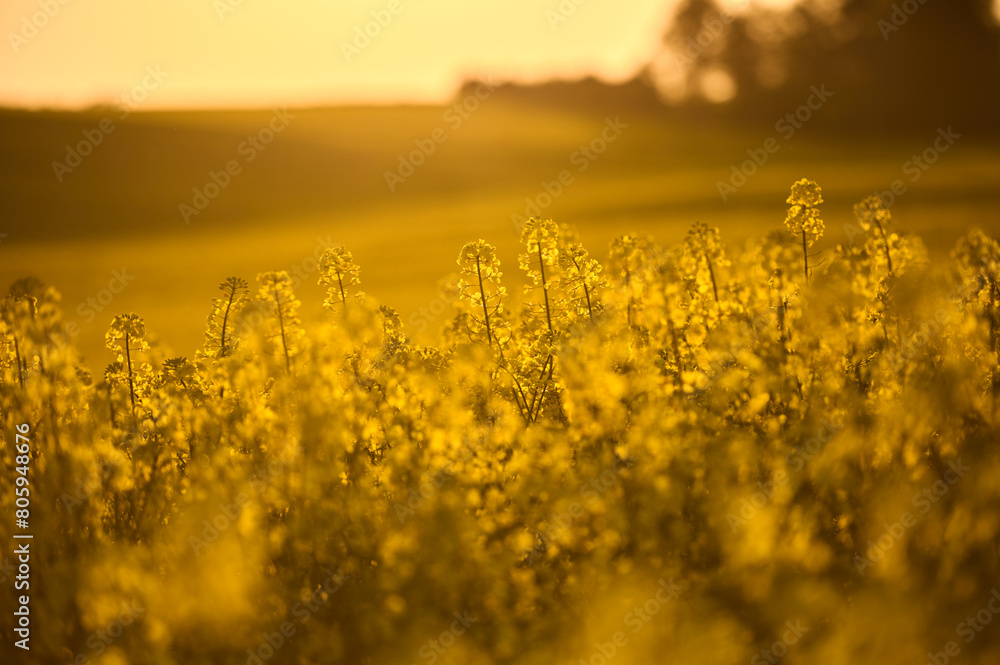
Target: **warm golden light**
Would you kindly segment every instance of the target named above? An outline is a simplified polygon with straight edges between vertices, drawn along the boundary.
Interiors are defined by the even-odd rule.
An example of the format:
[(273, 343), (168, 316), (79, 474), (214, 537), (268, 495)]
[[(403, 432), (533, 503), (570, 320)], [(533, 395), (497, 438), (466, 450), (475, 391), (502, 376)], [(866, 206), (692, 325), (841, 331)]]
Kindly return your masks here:
[(1000, 25), (978, 0), (0, 0), (0, 503), (0, 662), (4, 665), (287, 665), (327, 665), (977, 664), (997, 662), (1000, 558), (1000, 187)]
[(461, 78), (470, 75), (537, 81), (556, 76), (571, 78), (593, 73), (614, 81), (631, 77), (655, 50), (671, 3), (649, 0), (610, 3), (597, 0), (517, 0), (501, 3), (471, 3), (460, 0), (369, 0), (351, 3), (243, 0), (181, 0), (169, 3), (137, 3), (121, 0), (103, 2), (12, 0), (0, 7), (0, 25), (7, 47), (0, 49), (0, 104), (75, 107), (117, 100), (140, 82), (148, 65), (169, 73), (162, 86), (148, 96), (147, 107), (291, 105), (357, 102), (442, 101), (453, 94)]

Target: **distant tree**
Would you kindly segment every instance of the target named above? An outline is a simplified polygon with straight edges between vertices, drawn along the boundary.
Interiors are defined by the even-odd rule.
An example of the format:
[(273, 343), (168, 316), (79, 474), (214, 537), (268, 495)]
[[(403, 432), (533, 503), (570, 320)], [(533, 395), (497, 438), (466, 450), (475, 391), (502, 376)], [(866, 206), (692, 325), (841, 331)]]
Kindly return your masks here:
[(917, 128), (935, 124), (968, 129), (994, 129), (1000, 110), (1000, 31), (988, 0), (803, 0), (787, 10), (755, 8), (734, 16), (714, 0), (682, 0), (664, 39), (664, 56), (659, 61), (659, 73), (676, 86), (679, 79), (687, 95), (684, 105), (705, 105), (705, 82), (724, 74), (735, 92), (727, 108), (743, 117), (777, 117), (805, 101), (810, 87), (824, 85), (835, 95), (816, 122), (844, 128)]

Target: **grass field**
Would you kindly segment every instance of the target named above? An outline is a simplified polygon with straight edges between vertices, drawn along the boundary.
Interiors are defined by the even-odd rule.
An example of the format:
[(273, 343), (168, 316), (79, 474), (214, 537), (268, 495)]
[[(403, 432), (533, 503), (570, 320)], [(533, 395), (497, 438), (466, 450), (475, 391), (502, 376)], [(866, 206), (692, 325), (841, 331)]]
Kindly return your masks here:
[[(201, 341), (203, 317), (221, 279), (233, 274), (252, 281), (258, 272), (276, 269), (310, 271), (319, 240), (348, 245), (362, 268), (363, 290), (397, 310), (412, 329), (436, 329), (442, 322), (415, 313), (432, 303), (462, 244), (482, 236), (498, 247), (507, 272), (514, 276), (518, 235), (511, 215), (526, 213), (526, 198), (545, 204), (544, 185), (564, 178), (562, 190), (541, 213), (576, 226), (593, 255), (604, 259), (610, 239), (626, 231), (647, 231), (666, 244), (677, 242), (696, 219), (720, 228), (725, 240), (733, 245), (781, 226), (789, 184), (805, 176), (823, 185), (827, 231), (820, 248), (849, 240), (842, 226), (852, 221), (851, 204), (899, 179), (907, 189), (891, 207), (899, 228), (921, 235), (934, 257), (946, 254), (958, 236), (973, 225), (1000, 232), (1000, 149), (996, 143), (964, 134), (917, 179), (909, 159), (934, 145), (937, 127), (904, 140), (814, 136), (807, 124), (787, 139), (769, 125), (721, 131), (717, 125), (650, 115), (649, 111), (534, 109), (496, 94), (464, 117), (448, 107), (354, 108), (291, 110), (287, 127), (259, 150), (245, 141), (272, 121), (273, 111), (135, 113), (120, 121), (115, 111), (74, 114), (0, 112), (0, 191), (5, 205), (0, 234), (0, 285), (31, 274), (61, 290), (67, 319), (79, 327), (77, 343), (95, 371), (111, 360), (102, 338), (115, 313), (134, 311), (144, 316), (148, 329), (176, 354), (190, 356)], [(771, 137), (781, 147), (725, 202), (716, 185)], [(185, 223), (179, 208), (234, 159), (240, 170), (202, 212)], [(66, 160), (67, 146), (99, 134), (104, 117), (114, 123), (89, 156), (59, 181), (51, 163)], [(399, 158), (435, 137), (446, 139), (392, 192), (384, 174), (399, 167)], [(616, 119), (627, 127), (592, 160), (579, 151)], [(322, 297), (312, 272), (301, 287), (305, 319), (320, 315)], [(133, 278), (123, 289), (113, 280), (115, 269)]]

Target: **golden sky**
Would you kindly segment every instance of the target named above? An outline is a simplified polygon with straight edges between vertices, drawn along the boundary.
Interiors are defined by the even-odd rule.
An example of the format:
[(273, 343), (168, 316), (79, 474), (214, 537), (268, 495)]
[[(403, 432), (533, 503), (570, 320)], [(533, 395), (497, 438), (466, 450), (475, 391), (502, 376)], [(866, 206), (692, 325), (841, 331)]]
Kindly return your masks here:
[[(0, 24), (5, 43), (0, 50), (0, 105), (80, 106), (117, 99), (149, 78), (147, 68), (161, 72), (160, 80), (142, 102), (149, 107), (262, 105), (360, 101), (442, 100), (452, 93), (463, 74), (534, 79), (595, 73), (610, 79), (628, 78), (652, 52), (673, 0), (561, 0), (362, 0), (351, 2), (300, 0), (4, 0), (0, 5)], [(379, 16), (386, 25), (371, 25), (368, 32), (377, 33), (367, 45), (356, 34)], [(573, 10), (558, 15), (561, 1)], [(549, 10), (565, 20), (557, 22)]]
[[(0, 47), (0, 106), (78, 107), (118, 101), (125, 94), (136, 107), (149, 108), (446, 100), (463, 77), (533, 80), (594, 74), (613, 82), (630, 77), (652, 56), (675, 0), (361, 0), (344, 2), (311, 0), (1, 0), (0, 28), (5, 44)], [(747, 0), (725, 0), (722, 5), (739, 9)], [(758, 4), (781, 5), (789, 0), (755, 0)], [(357, 37), (366, 27), (374, 37)]]

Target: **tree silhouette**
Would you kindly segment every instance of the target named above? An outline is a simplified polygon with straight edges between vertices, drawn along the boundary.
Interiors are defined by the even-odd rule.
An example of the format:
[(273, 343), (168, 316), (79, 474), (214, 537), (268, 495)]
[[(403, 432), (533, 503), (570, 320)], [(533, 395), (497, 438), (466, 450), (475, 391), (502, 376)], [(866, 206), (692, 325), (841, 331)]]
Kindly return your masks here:
[(829, 1), (807, 0), (781, 11), (756, 8), (722, 21), (723, 29), (719, 31), (716, 21), (727, 14), (715, 0), (685, 0), (678, 6), (673, 24), (663, 38), (669, 66), (681, 66), (688, 107), (706, 104), (697, 97), (707, 72), (722, 69), (735, 85), (735, 96), (725, 109), (744, 118), (777, 118), (805, 101), (811, 85), (824, 85), (835, 95), (814, 122), (842, 128), (857, 128), (878, 131), (954, 125), (956, 130), (994, 130), (1000, 106), (1000, 31), (990, 8), (990, 0), (843, 0), (838, 8), (831, 10)]

